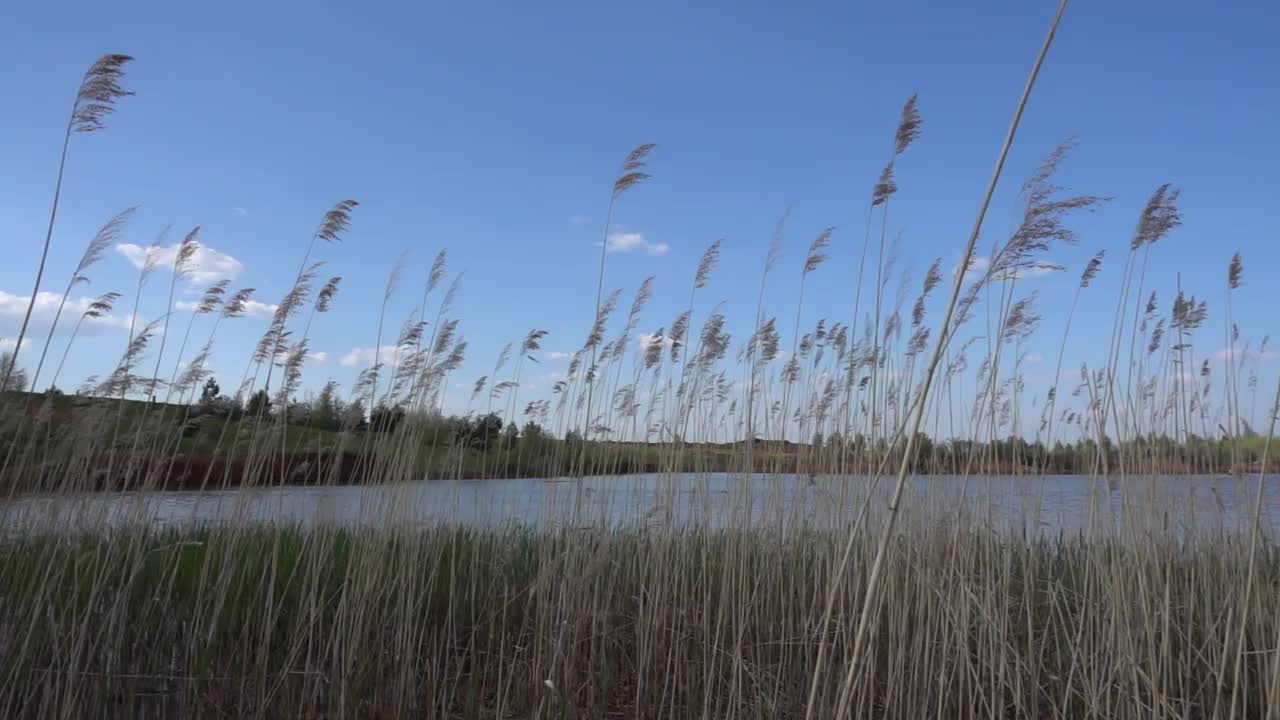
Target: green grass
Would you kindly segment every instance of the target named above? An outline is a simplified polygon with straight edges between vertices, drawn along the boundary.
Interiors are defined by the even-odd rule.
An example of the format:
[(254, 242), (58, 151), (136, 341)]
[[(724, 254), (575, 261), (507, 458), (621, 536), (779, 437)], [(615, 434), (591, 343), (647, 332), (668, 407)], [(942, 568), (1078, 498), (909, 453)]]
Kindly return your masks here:
[[(0, 708), (6, 717), (61, 714), (77, 708), (106, 707), (112, 716), (181, 715), (516, 717), (648, 717), (660, 709), (676, 717), (792, 717), (802, 714), (816, 652), (823, 595), (841, 538), (813, 533), (688, 532), (477, 530), (442, 527), (419, 531), (240, 529), (21, 539), (0, 554), (0, 602), (6, 622), (0, 644)], [(1141, 715), (1155, 708), (1175, 717), (1208, 717), (1222, 709), (1234, 678), (1219, 660), (1233, 649), (1235, 623), (1244, 623), (1244, 717), (1263, 716), (1269, 648), (1280, 627), (1273, 600), (1280, 591), (1280, 555), (1271, 549), (1258, 560), (1257, 592), (1246, 607), (1240, 598), (1247, 557), (1237, 540), (1220, 536), (1189, 547), (1161, 537), (1142, 547), (1072, 538), (1004, 542), (981, 533), (915, 529), (893, 550), (886, 591), (855, 702), (861, 717), (1108, 717)], [(855, 547), (855, 570), (841, 583), (840, 604), (858, 601), (875, 540), (864, 536)], [(852, 627), (841, 620), (829, 630), (833, 661), (845, 663)], [(836, 697), (828, 688), (821, 706), (829, 714)]]

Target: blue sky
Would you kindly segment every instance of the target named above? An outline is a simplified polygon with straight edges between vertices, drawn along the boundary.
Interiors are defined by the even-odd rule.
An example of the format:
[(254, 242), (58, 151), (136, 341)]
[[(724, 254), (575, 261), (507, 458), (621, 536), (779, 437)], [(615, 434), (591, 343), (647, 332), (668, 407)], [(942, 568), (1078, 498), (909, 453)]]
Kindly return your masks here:
[[(135, 55), (125, 83), (138, 94), (122, 101), (106, 132), (74, 137), (45, 290), (59, 291), (96, 227), (125, 206), (142, 205), (122, 241), (144, 246), (168, 223), (173, 243), (196, 224), (211, 255), (209, 273), (235, 273), (234, 286), (256, 286), (263, 302), (276, 302), (288, 287), (314, 225), (329, 205), (348, 196), (361, 202), (346, 240), (319, 253), (346, 281), (333, 313), (318, 322), (311, 347), (327, 357), (307, 367), (306, 386), (355, 378), (341, 357), (373, 345), (382, 286), (397, 256), (408, 249), (412, 263), (388, 318), (391, 336), (417, 301), (426, 267), (439, 249), (449, 248), (451, 269), (467, 271), (457, 308), (471, 350), (457, 383), (488, 372), (501, 345), (535, 327), (548, 330), (547, 351), (572, 351), (582, 344), (592, 316), (596, 262), (610, 182), (620, 157), (639, 142), (660, 143), (650, 166), (655, 178), (622, 198), (611, 231), (643, 236), (632, 251), (609, 254), (606, 287), (624, 287), (624, 303), (644, 276), (658, 276), (642, 329), (668, 325), (686, 302), (693, 268), (709, 242), (725, 237), (722, 263), (698, 303), (702, 313), (723, 299), (736, 340), (749, 334), (760, 267), (777, 216), (792, 208), (787, 243), (766, 302), (790, 330), (803, 252), (822, 227), (836, 225), (830, 260), (809, 279), (804, 326), (823, 316), (847, 321), (870, 188), (886, 158), (902, 101), (918, 92), (924, 135), (900, 161), (891, 221), (917, 280), (936, 256), (955, 265), (1020, 88), (1056, 5), (1039, 1), (968, 4), (914, 3), (476, 3), (339, 5), (326, 3), (24, 3), (12, 10), (0, 36), (12, 59), (0, 69), (0, 136), (4, 150), (0, 181), (0, 338), (17, 334), (11, 307), (28, 295), (48, 212), (66, 115), (83, 68), (105, 51)], [(1280, 257), (1274, 213), (1280, 101), (1268, 85), (1280, 70), (1280, 5), (1264, 2), (1233, 3), (1227, 10), (1197, 2), (1074, 3), (1045, 68), (986, 227), (984, 248), (1011, 228), (1016, 187), (1047, 151), (1072, 134), (1081, 142), (1060, 179), (1077, 191), (1115, 197), (1105, 208), (1075, 223), (1081, 242), (1054, 255), (1069, 271), (1026, 281), (1041, 293), (1043, 355), (1056, 350), (1062, 315), (1084, 260), (1106, 247), (1111, 261), (1082, 304), (1069, 356), (1098, 364), (1109, 331), (1123, 253), (1143, 201), (1163, 181), (1181, 186), (1184, 225), (1152, 254), (1149, 274), (1167, 304), (1175, 282), (1209, 301), (1210, 323), (1200, 347), (1208, 350), (1221, 335), (1225, 269), (1233, 251), (1243, 253), (1247, 273), (1234, 310), (1245, 336), (1277, 332), (1269, 276)], [(125, 343), (120, 327), (100, 327), (81, 340), (60, 385), (74, 387), (85, 374), (109, 372)], [(214, 364), (221, 378), (236, 378), (265, 320), (246, 317), (223, 330)], [(113, 250), (72, 297), (131, 290), (136, 272), (125, 253)], [(168, 277), (161, 274), (141, 301), (144, 319), (162, 312)], [(548, 383), (541, 375), (527, 397), (539, 397)], [(543, 357), (542, 375), (564, 369)], [(1261, 357), (1268, 378), (1278, 363)]]

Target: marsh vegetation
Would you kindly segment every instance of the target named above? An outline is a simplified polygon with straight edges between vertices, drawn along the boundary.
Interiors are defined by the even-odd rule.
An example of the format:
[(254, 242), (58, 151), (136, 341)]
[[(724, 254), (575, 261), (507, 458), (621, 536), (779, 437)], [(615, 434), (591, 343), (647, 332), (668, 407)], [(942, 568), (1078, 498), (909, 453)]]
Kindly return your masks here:
[[(160, 254), (149, 254), (134, 287), (106, 291), (76, 317), (56, 317), (70, 336), (30, 337), (26, 318), (0, 374), (0, 479), (6, 503), (100, 492), (274, 488), (286, 484), (385, 486), (438, 478), (561, 477), (575, 501), (565, 522), (474, 526), (438, 516), (425, 523), (389, 501), (385, 522), (349, 526), (252, 522), (160, 527), (145, 522), (31, 527), (0, 543), (0, 715), (7, 717), (366, 717), (557, 718), (1280, 717), (1280, 550), (1265, 502), (1279, 396), (1258, 383), (1266, 343), (1232, 321), (1232, 299), (1248, 290), (1242, 257), (1225, 256), (1213, 304), (1146, 270), (1180, 226), (1179, 190), (1165, 183), (1134, 207), (1135, 229), (1123, 246), (1105, 245), (1082, 267), (1062, 268), (1055, 253), (1079, 242), (1072, 221), (1110, 199), (1062, 188), (1057, 178), (1074, 142), (1051, 148), (1020, 186), (1017, 222), (976, 263), (986, 213), (1054, 31), (1035, 62), (956, 269), (935, 260), (918, 280), (902, 274), (889, 208), (911, 186), (910, 155), (925, 126), (915, 96), (905, 103), (866, 202), (864, 232), (816, 234), (797, 268), (778, 263), (788, 225), (780, 220), (748, 297), (749, 336), (730, 337), (726, 308), (702, 294), (728, 246), (712, 242), (688, 279), (686, 308), (659, 329), (643, 327), (653, 279), (635, 287), (629, 304), (609, 285), (605, 237), (597, 276), (580, 280), (595, 313), (565, 375), (548, 397), (521, 400), (522, 383), (548, 334), (538, 327), (519, 332), (484, 377), (470, 379), (465, 413), (447, 418), (443, 398), (468, 357), (464, 322), (454, 308), (462, 287), (443, 249), (426, 268), (397, 262), (374, 306), (375, 349), (392, 340), (392, 358), (375, 357), (350, 388), (304, 381), (311, 331), (344, 296), (323, 255), (359, 220), (356, 200), (337, 201), (299, 241), (297, 270), (233, 388), (219, 388), (208, 365), (223, 328), (243, 316), (256, 291), (216, 282), (189, 308), (131, 326), (115, 369), (66, 394), (56, 391), (82, 322), (133, 304), (159, 276)], [(774, 496), (751, 497), (751, 527), (710, 522), (693, 501), (676, 514), (659, 491), (637, 522), (605, 522), (581, 500), (588, 483), (629, 472), (649, 472), (658, 485), (761, 473), (794, 484), (812, 483), (844, 498), (818, 517)], [(1034, 496), (1053, 473), (1075, 474), (1119, 504), (1090, 506), (1080, 527), (1042, 533), (1037, 516), (995, 518), (992, 507), (931, 495), (930, 472), (981, 485), (1000, 475)], [(71, 112), (60, 164), (77, 161), (73, 149), (126, 99), (127, 55), (106, 55), (86, 72)], [(1077, 305), (1104, 272), (1118, 278), (1106, 364), (1092, 368), (1069, 355)], [(853, 309), (802, 327), (815, 298), (804, 291), (836, 240), (857, 246)], [(1234, 514), (1228, 523), (1205, 520), (1203, 505), (1144, 502), (1169, 473), (1234, 473)], [(657, 147), (646, 143), (625, 155), (609, 188), (605, 232), (649, 178)], [(1062, 327), (1043, 328), (1030, 276), (1053, 271), (1074, 275)], [(67, 279), (79, 287), (132, 218), (128, 209), (104, 223)], [(1030, 338), (1057, 343), (1052, 380), (1039, 391), (1024, 382)], [(198, 228), (184, 235), (169, 266), (166, 309), (200, 245)], [(62, 192), (60, 175), (30, 305), (56, 269), (45, 267)], [(784, 276), (798, 287), (796, 307), (775, 315), (766, 286)], [(396, 330), (393, 300), (407, 292), (417, 304)], [(1208, 362), (1225, 337), (1225, 362)]]

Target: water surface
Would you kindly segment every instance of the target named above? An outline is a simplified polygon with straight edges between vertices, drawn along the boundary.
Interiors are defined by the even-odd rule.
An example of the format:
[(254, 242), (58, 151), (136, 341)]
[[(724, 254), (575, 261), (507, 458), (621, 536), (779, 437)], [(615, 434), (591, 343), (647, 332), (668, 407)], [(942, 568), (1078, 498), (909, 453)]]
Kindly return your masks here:
[[(233, 489), (219, 491), (115, 492), (60, 496), (26, 496), (0, 505), (0, 519), (6, 536), (52, 530), (90, 530), (137, 524), (167, 527), (236, 523), (359, 526), (427, 525), (444, 522), (483, 527), (519, 524), (538, 527), (589, 526), (691, 526), (792, 529), (849, 527), (866, 507), (871, 524), (884, 514), (893, 480), (855, 476), (807, 476), (764, 474), (686, 474), (599, 476), (580, 479), (519, 479), (416, 482), (373, 486), (281, 487)], [(1123, 527), (1174, 533), (1239, 532), (1251, 527), (1259, 477), (1179, 476), (1134, 479), (1122, 485), (1066, 475), (1025, 477), (926, 476), (912, 478), (903, 504), (906, 526), (954, 525), (958, 521), (1004, 533), (1044, 533), (1108, 532)], [(1280, 523), (1280, 475), (1263, 479), (1262, 529), (1272, 536)]]

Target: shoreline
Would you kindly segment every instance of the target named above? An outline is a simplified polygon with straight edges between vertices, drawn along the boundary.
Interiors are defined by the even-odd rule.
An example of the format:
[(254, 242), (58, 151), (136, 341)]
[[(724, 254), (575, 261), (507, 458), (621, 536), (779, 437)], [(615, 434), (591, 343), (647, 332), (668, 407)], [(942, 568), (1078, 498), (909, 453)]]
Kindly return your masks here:
[[(151, 492), (220, 490), (268, 487), (372, 486), (392, 482), (413, 482), (538, 479), (552, 481), (571, 481), (579, 477), (620, 476), (672, 473), (727, 473), (872, 476), (874, 469), (868, 464), (818, 472), (796, 470), (796, 457), (761, 457), (749, 471), (739, 463), (707, 462), (709, 456), (695, 452), (674, 468), (663, 468), (636, 462), (619, 462), (607, 471), (576, 475), (564, 472), (537, 472), (535, 463), (507, 472), (500, 466), (469, 467), (460, 463), (449, 469), (429, 464), (412, 472), (386, 466), (386, 461), (375, 453), (330, 450), (277, 453), (255, 460), (189, 454), (163, 458), (127, 458), (115, 471), (92, 470), (89, 483), (70, 488), (50, 477), (41, 477), (13, 491), (10, 479), (0, 479), (0, 487), (10, 488), (10, 496), (72, 491), (92, 493), (131, 491)], [(914, 477), (992, 476), (1013, 477), (1083, 476), (1090, 473), (1064, 472), (1003, 463), (964, 472), (949, 468), (911, 472)], [(1170, 466), (1157, 469), (1158, 475), (1208, 476), (1243, 479), (1253, 475), (1280, 475), (1280, 460), (1269, 462), (1266, 474), (1257, 465), (1216, 472)], [(1150, 478), (1150, 471), (1134, 477)]]

